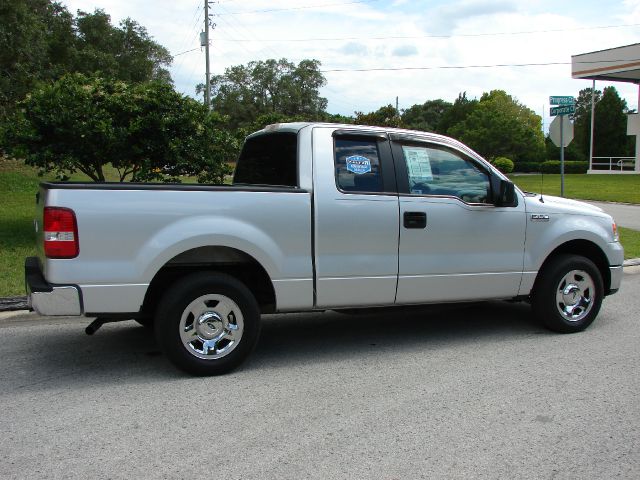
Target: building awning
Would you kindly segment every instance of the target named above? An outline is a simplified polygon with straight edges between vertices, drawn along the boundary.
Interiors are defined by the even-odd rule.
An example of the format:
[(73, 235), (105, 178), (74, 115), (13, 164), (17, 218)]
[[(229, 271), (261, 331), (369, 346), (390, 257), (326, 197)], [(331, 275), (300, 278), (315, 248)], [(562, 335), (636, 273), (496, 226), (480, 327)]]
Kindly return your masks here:
[(587, 53), (572, 56), (572, 78), (577, 79), (583, 79), (628, 82), (640, 84), (640, 43)]

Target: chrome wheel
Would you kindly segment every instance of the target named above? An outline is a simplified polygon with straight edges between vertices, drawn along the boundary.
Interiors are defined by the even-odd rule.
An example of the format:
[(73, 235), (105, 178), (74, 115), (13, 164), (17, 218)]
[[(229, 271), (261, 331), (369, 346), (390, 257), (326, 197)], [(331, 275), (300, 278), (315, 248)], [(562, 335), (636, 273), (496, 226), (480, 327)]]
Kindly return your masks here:
[(216, 294), (207, 294), (199, 297), (192, 301), (184, 310), (181, 316), (179, 327), (181, 341), (188, 352), (199, 359), (213, 360), (224, 357), (234, 350), (241, 340), (244, 329), (244, 318), (238, 305), (230, 298), (224, 295)]
[(594, 281), (588, 273), (582, 270), (572, 270), (563, 276), (556, 289), (556, 305), (558, 310), (564, 319), (571, 322), (577, 322), (585, 318), (591, 310), (594, 304), (594, 298), (596, 291)]

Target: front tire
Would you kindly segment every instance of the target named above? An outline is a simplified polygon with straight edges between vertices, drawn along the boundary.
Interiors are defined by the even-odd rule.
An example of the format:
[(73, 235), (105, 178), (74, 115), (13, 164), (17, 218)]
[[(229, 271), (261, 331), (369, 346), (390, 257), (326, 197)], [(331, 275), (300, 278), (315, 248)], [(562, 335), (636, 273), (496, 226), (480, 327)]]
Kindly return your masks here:
[(179, 368), (194, 375), (218, 375), (227, 373), (238, 367), (249, 355), (257, 343), (260, 327), (260, 316), (259, 307), (253, 295), (245, 285), (230, 275), (214, 272), (203, 272), (188, 276), (173, 285), (159, 305), (156, 315), (155, 329), (158, 342), (169, 359)]
[(600, 309), (604, 294), (602, 275), (593, 262), (584, 257), (576, 255), (558, 255), (543, 267), (535, 284), (531, 300), (533, 310), (535, 315), (548, 329), (562, 333), (574, 333), (586, 329), (595, 319)]

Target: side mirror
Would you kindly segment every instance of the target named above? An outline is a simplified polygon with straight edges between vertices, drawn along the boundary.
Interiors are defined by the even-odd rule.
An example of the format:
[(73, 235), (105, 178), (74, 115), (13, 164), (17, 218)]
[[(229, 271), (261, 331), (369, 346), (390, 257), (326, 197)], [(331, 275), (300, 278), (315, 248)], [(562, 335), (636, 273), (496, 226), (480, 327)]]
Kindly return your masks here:
[(502, 207), (514, 207), (518, 205), (514, 184), (511, 182), (494, 175), (491, 180), (492, 192), (492, 202), (495, 206)]

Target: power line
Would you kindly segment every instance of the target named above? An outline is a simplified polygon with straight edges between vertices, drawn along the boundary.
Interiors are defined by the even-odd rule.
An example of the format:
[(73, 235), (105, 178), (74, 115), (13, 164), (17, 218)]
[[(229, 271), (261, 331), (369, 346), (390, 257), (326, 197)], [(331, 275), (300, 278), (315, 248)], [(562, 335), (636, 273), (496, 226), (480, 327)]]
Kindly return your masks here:
[[(341, 68), (319, 70), (322, 73), (345, 72), (362, 72), (385, 71), (404, 71), (427, 70), (454, 69), (494, 68), (511, 67), (551, 66), (564, 65), (571, 65), (573, 62), (546, 62), (544, 63), (532, 63), (510, 64), (467, 65), (457, 66), (448, 66), (444, 65), (440, 66), (418, 67), (389, 67), (367, 68), (357, 68), (353, 69)], [(621, 60), (594, 61), (586, 62), (574, 62), (580, 64), (615, 63), (623, 61), (632, 62), (640, 61), (640, 59), (625, 59)]]
[[(243, 40), (241, 39), (237, 42), (251, 42), (250, 38), (254, 38), (259, 42), (256, 38), (252, 31), (244, 26), (238, 19), (232, 16), (227, 19), (219, 14), (218, 17), (239, 35), (245, 38)], [(278, 58), (279, 54), (271, 47), (267, 45), (267, 49)], [(241, 29), (247, 33), (246, 35), (233, 25), (232, 22), (233, 22)], [(224, 11), (228, 13), (228, 10), (222, 6), (219, 7)]]
[(180, 51), (187, 47), (190, 42), (190, 38), (193, 37), (191, 33), (196, 26), (200, 24), (199, 15), (201, 8), (202, 10), (202, 5), (198, 4), (195, 11), (193, 16), (189, 22), (191, 26), (188, 30), (186, 28), (185, 31), (187, 32), (183, 39), (183, 40), (180, 44)]
[(196, 50), (200, 50), (202, 48), (200, 47), (196, 47), (191, 49), (181, 52), (171, 55), (174, 57), (182, 55)]
[(184, 37), (183, 41), (180, 45), (181, 52), (173, 56), (180, 56), (180, 57), (174, 66), (174, 72), (177, 77), (181, 73), (185, 57), (181, 56), (194, 50), (190, 50), (182, 51), (198, 38), (200, 21), (202, 17), (202, 5), (199, 1), (195, 11), (195, 12), (190, 22), (191, 26), (188, 30), (184, 30), (188, 33)]
[[(632, 24), (614, 25), (587, 27), (580, 27), (568, 29), (555, 29), (509, 32), (496, 32), (469, 34), (431, 35), (389, 36), (359, 37), (330, 37), (310, 38), (284, 39), (257, 39), (258, 41), (267, 42), (307, 42), (330, 41), (363, 40), (382, 40), (405, 39), (438, 38), (480, 37), (497, 36), (522, 35), (545, 33), (555, 33), (579, 31), (589, 30), (606, 29), (635, 27), (640, 26), (640, 23)], [(242, 41), (252, 41), (250, 40), (239, 40)]]
[(266, 13), (286, 11), (302, 10), (307, 9), (320, 8), (334, 6), (345, 6), (355, 4), (371, 3), (380, 0), (358, 0), (356, 1), (316, 5), (296, 7), (282, 8), (259, 10), (249, 11), (229, 12), (219, 15), (240, 15), (262, 13)]
[(386, 71), (401, 71), (424, 70), (453, 69), (489, 68), (508, 67), (548, 66), (553, 65), (570, 65), (570, 62), (550, 62), (548, 63), (537, 63), (515, 64), (503, 64), (481, 65), (448, 66), (416, 67), (386, 67), (372, 68), (344, 69), (339, 68), (320, 70), (322, 73), (345, 72), (363, 72)]

